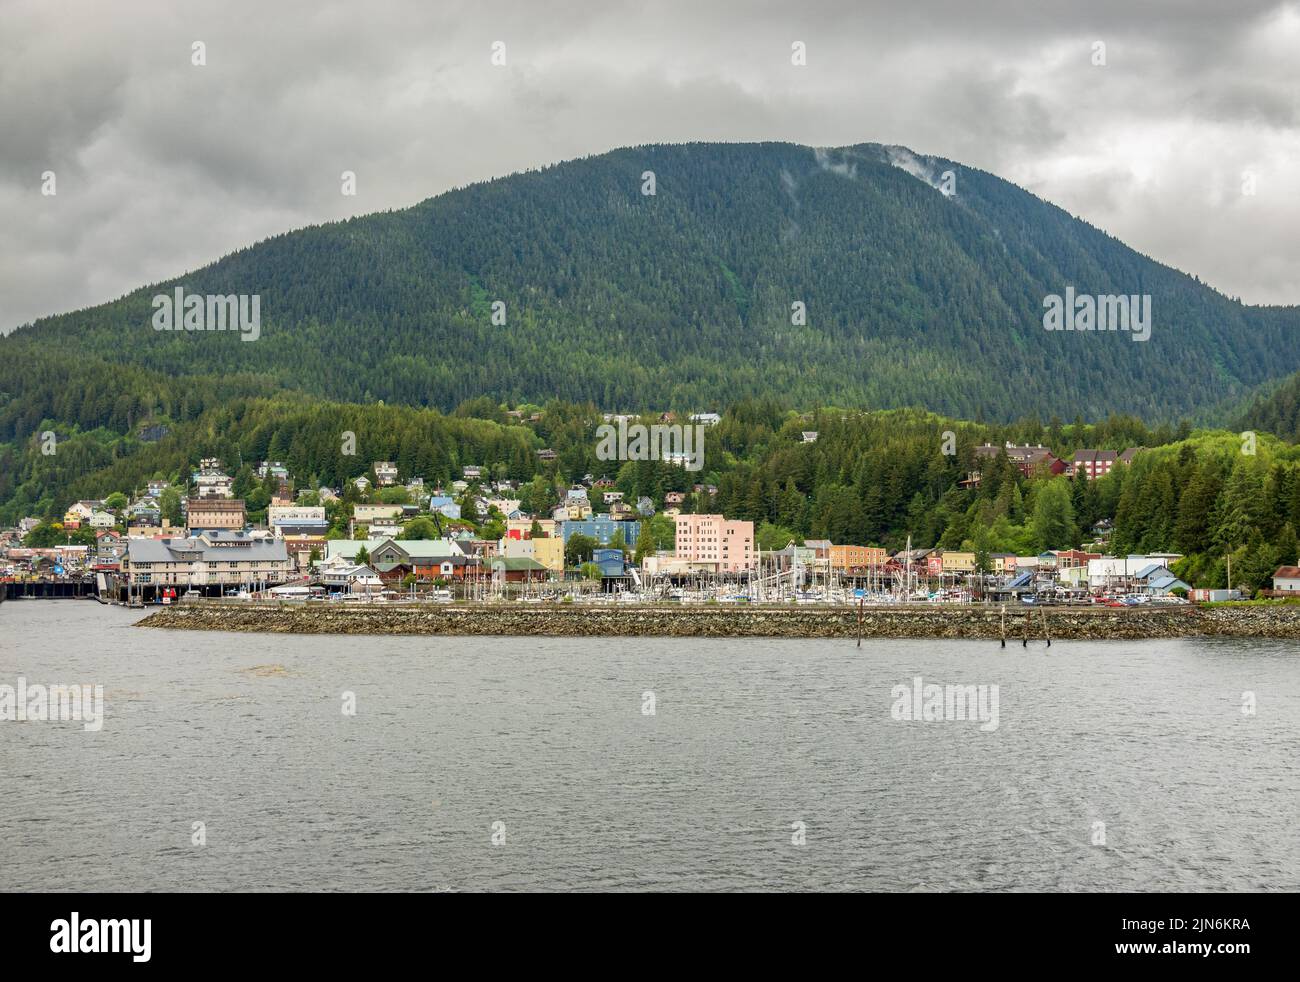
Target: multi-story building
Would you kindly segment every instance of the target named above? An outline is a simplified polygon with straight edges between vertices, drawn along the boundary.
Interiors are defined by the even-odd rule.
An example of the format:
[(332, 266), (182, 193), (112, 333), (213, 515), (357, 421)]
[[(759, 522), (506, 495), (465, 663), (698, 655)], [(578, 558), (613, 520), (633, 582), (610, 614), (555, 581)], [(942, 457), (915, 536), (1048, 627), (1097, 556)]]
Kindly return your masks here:
[(322, 535), (292, 534), (285, 534), (282, 539), (295, 569), (301, 571), (308, 569), (311, 563), (311, 555), (313, 550), (321, 560), (325, 557), (327, 550), (327, 539)]
[(564, 548), (565, 544), (563, 538), (556, 537), (537, 537), (530, 539), (533, 549), (533, 558), (551, 572), (563, 573), (565, 567)]
[(573, 535), (581, 534), (593, 539), (601, 546), (608, 545), (618, 531), (622, 531), (624, 544), (633, 548), (640, 534), (641, 522), (636, 520), (618, 521), (607, 515), (597, 515), (588, 519), (568, 520), (560, 522), (560, 537), (566, 545)]
[(520, 499), (500, 496), (494, 496), (484, 499), (489, 510), (495, 508), (504, 516), (508, 516), (519, 510), (520, 504)]
[(357, 525), (368, 525), (377, 519), (400, 519), (403, 514), (403, 507), (398, 504), (371, 504), (359, 503), (354, 505), (353, 512), (353, 522)]
[(949, 551), (945, 550), (940, 554), (941, 562), (941, 572), (945, 574), (960, 574), (973, 572), (975, 567), (975, 554), (971, 552)]
[(1083, 474), (1087, 480), (1093, 480), (1108, 474), (1117, 463), (1119, 455), (1114, 451), (1107, 451), (1087, 449), (1083, 449), (1075, 452), (1070, 465), (1070, 471), (1071, 475)]
[(221, 470), (220, 463), (217, 458), (205, 458), (200, 461), (199, 469), (191, 476), (196, 488), (195, 495), (201, 498), (223, 497), (229, 498), (233, 497), (232, 478)]
[(379, 486), (383, 487), (395, 485), (398, 477), (398, 469), (396, 463), (389, 461), (379, 461), (374, 463), (373, 467)]
[(97, 510), (102, 510), (103, 501), (83, 500), (74, 503), (67, 510), (63, 519), (63, 523), (66, 527), (78, 528), (84, 523), (88, 523)]
[(242, 534), (206, 531), (198, 535), (185, 538), (154, 539), (130, 538), (122, 560), (122, 568), (136, 585), (203, 587), (283, 583), (289, 576), (290, 560), (283, 540), (258, 539)]
[(328, 526), (324, 506), (305, 506), (295, 505), (281, 506), (273, 505), (268, 508), (267, 523), (277, 536), (300, 535), (324, 535), (328, 530)]
[[(1052, 453), (1050, 449), (1040, 444), (1034, 445), (1018, 445), (1008, 442), (1001, 448), (988, 444), (976, 447), (974, 453), (977, 458), (992, 458), (1001, 453), (1027, 477), (1037, 472), (1045, 472), (1055, 476), (1069, 472), (1069, 465)], [(979, 478), (976, 472), (966, 479), (968, 484), (978, 484)]]
[(214, 498), (189, 498), (186, 504), (186, 529), (191, 534), (202, 531), (240, 531), (246, 526), (245, 501), (241, 499), (216, 497)]
[(563, 504), (556, 507), (552, 512), (552, 518), (558, 522), (586, 520), (591, 518), (593, 513), (589, 500), (585, 497), (568, 497)]
[(1056, 557), (1056, 566), (1058, 570), (1070, 569), (1078, 567), (1087, 567), (1089, 561), (1102, 558), (1102, 553), (1092, 553), (1080, 550), (1058, 550), (1053, 553)]
[(722, 515), (693, 514), (676, 516), (675, 558), (691, 562), (717, 563), (718, 572), (739, 572), (756, 568), (756, 555), (754, 551), (754, 527), (751, 521), (727, 520)]
[(558, 531), (558, 525), (555, 520), (547, 518), (535, 518), (522, 517), (508, 519), (506, 525), (506, 538), (525, 539), (532, 538), (532, 528), (535, 522), (542, 536), (555, 536)]
[(840, 571), (863, 570), (885, 565), (889, 558), (887, 550), (879, 547), (852, 545), (833, 545), (829, 545), (829, 556), (832, 568)]
[(603, 548), (598, 548), (593, 551), (592, 562), (599, 567), (602, 579), (617, 578), (624, 578), (626, 569), (626, 557), (623, 551), (619, 549)]
[(929, 575), (934, 576), (969, 573), (974, 571), (975, 561), (975, 554), (971, 552), (963, 552), (939, 550), (933, 550), (925, 558), (926, 570)]

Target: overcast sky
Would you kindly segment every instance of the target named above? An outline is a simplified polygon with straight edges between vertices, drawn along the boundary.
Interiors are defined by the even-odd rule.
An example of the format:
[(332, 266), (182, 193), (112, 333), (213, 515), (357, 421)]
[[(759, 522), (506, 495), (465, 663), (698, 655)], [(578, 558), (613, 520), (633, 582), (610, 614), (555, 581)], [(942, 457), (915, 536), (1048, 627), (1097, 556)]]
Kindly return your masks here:
[[(0, 0), (0, 330), (107, 299), (196, 267), (267, 236), (304, 225), (408, 205), (461, 184), (621, 146), (653, 142), (784, 140), (819, 146), (892, 142), (992, 171), (1077, 214), (1140, 250), (1251, 303), (1300, 303), (1300, 2), (1079, 0), (742, 3), (728, 0), (665, 4), (600, 0), (584, 3), (413, 0), (246, 2)], [(357, 173), (357, 196), (340, 194), (340, 173)], [(795, 41), (806, 44), (806, 66), (790, 64)], [(495, 41), (505, 42), (505, 67), (490, 63)], [(54, 171), (56, 195), (41, 194), (46, 171)], [(192, 65), (195, 41), (205, 45), (206, 65)], [(1249, 171), (1257, 193), (1242, 193)]]

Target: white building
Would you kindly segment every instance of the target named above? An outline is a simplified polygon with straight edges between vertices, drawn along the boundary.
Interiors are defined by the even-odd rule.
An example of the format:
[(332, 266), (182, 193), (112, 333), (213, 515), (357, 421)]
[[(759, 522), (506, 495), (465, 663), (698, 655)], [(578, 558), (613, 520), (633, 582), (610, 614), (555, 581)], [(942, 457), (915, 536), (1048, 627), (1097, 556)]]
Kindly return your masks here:
[(205, 472), (199, 474), (196, 480), (196, 498), (233, 498), (232, 480), (229, 476), (221, 473)]
[(1273, 591), (1300, 591), (1300, 567), (1294, 566), (1282, 566), (1272, 575)]
[(1148, 555), (1129, 555), (1125, 557), (1104, 557), (1088, 561), (1088, 576), (1089, 586), (1095, 590), (1103, 590), (1113, 588), (1128, 589), (1135, 585), (1139, 575), (1153, 566), (1160, 567), (1182, 558), (1180, 554), (1155, 553)]
[(287, 534), (308, 535), (323, 535), (328, 529), (325, 506), (273, 505), (268, 508), (267, 522), (276, 535), (282, 536)]
[(320, 566), (320, 575), (322, 584), (334, 592), (347, 592), (355, 594), (374, 594), (383, 590), (383, 584), (378, 575), (368, 565), (358, 565), (348, 564), (340, 566)]

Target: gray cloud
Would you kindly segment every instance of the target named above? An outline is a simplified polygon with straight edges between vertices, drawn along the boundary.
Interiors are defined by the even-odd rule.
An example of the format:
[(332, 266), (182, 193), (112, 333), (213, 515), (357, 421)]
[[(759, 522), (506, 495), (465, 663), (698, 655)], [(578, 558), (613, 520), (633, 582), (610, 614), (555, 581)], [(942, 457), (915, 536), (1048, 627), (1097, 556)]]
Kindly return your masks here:
[[(290, 228), (409, 204), (456, 186), (622, 145), (693, 140), (786, 140), (824, 147), (871, 142), (895, 144), (989, 170), (1028, 188), (1151, 255), (1252, 303), (1300, 303), (1300, 73), (1300, 5), (1294, 2), (1153, 4), (964, 2), (670, 3), (393, 2), (366, 8), (340, 1), (112, 4), (7, 0), (0, 56), (0, 329), (119, 296)], [(358, 196), (338, 193), (343, 170), (357, 173)], [(496, 39), (507, 43), (507, 68), (489, 64)], [(41, 196), (41, 173), (56, 172), (58, 196)], [(793, 41), (807, 44), (807, 67), (789, 64)], [(190, 65), (194, 40), (207, 44), (207, 66)], [(1106, 43), (1106, 65), (1091, 63), (1096, 40)], [(1257, 195), (1241, 194), (1245, 173), (1255, 174)]]

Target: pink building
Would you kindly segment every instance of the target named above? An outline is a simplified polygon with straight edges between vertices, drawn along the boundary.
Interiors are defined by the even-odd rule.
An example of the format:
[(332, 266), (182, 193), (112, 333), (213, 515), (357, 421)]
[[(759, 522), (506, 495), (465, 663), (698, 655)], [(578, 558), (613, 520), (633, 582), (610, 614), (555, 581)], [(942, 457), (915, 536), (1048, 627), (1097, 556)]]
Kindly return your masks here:
[(727, 520), (722, 515), (690, 514), (676, 516), (675, 555), (677, 559), (701, 563), (716, 563), (719, 572), (737, 572), (758, 568), (754, 548), (754, 527), (751, 521)]

